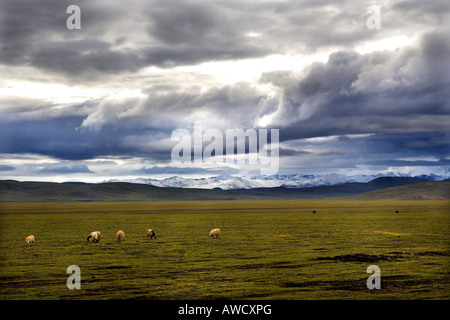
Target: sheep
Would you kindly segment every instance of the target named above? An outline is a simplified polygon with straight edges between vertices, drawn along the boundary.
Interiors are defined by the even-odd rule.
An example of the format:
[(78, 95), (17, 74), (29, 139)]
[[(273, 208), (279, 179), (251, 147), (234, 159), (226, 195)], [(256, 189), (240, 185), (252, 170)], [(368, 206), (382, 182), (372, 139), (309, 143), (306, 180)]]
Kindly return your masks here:
[(27, 245), (32, 244), (35, 242), (35, 237), (32, 235), (30, 235), (26, 237), (26, 241)]
[(148, 229), (147, 232), (147, 237), (151, 238), (149, 239), (155, 238), (156, 240), (156, 235), (154, 231), (152, 229)]
[(95, 231), (92, 238), (93, 242), (98, 243), (100, 241), (100, 237), (101, 235), (99, 231)]
[(93, 243), (98, 243), (100, 240), (100, 232), (98, 231), (93, 231), (95, 232), (91, 232), (87, 239), (88, 243), (91, 239)]
[(214, 229), (212, 229), (209, 234), (209, 237), (212, 238), (219, 238), (221, 234), (220, 229), (216, 228)]
[(118, 240), (119, 242), (123, 240), (124, 238), (124, 232), (121, 230), (119, 230), (116, 235), (117, 242)]

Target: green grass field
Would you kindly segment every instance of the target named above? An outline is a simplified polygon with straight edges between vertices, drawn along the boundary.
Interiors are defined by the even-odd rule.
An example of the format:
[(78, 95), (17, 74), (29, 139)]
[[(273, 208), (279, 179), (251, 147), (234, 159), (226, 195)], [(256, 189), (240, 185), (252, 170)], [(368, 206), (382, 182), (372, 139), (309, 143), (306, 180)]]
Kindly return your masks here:
[[(54, 203), (0, 204), (1, 241), (0, 246), (0, 299), (229, 299), (450, 299), (450, 256), (449, 201), (370, 201), (290, 200), (285, 201), (161, 202), (97, 203)], [(69, 290), (66, 286), (67, 275), (66, 270), (69, 265), (78, 265), (81, 269), (81, 290)], [(367, 290), (366, 281), (369, 276), (365, 271), (372, 264), (381, 268), (381, 290)], [(86, 243), (88, 234), (99, 229), (103, 235), (99, 244)], [(208, 239), (209, 230), (216, 227), (222, 230), (222, 239)], [(146, 239), (146, 228), (153, 228), (159, 237), (155, 240)], [(120, 243), (115, 242), (115, 234), (120, 228), (125, 232), (125, 241)], [(36, 238), (36, 244), (26, 246), (25, 237), (32, 233)]]

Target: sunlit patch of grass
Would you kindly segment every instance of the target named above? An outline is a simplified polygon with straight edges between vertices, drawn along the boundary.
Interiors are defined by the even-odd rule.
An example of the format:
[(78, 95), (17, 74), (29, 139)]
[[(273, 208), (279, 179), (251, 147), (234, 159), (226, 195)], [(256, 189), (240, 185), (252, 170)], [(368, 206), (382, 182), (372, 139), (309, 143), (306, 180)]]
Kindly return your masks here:
[(372, 231), (375, 233), (383, 234), (387, 235), (398, 236), (407, 236), (411, 234), (406, 233), (399, 233), (384, 231), (380, 231), (376, 230), (378, 231)]

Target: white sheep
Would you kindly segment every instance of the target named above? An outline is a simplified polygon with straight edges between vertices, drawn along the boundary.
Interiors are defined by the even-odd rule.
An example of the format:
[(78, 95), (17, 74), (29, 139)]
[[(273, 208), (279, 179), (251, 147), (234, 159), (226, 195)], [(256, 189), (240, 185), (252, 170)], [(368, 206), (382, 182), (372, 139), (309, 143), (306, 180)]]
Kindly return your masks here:
[(221, 234), (220, 229), (216, 228), (214, 229), (212, 229), (209, 234), (209, 237), (212, 238), (219, 238)]
[(151, 238), (155, 238), (156, 240), (156, 235), (154, 231), (152, 229), (148, 229), (147, 232), (147, 238), (148, 236), (151, 240)]
[(93, 231), (95, 232), (91, 232), (87, 239), (88, 243), (91, 239), (93, 243), (98, 243), (100, 240), (100, 232), (98, 231)]
[(26, 237), (26, 242), (29, 246), (29, 244), (33, 244), (35, 241), (35, 237), (32, 235), (30, 235)]
[(124, 232), (121, 230), (119, 230), (116, 235), (117, 242), (118, 240), (119, 242), (123, 240), (124, 238)]

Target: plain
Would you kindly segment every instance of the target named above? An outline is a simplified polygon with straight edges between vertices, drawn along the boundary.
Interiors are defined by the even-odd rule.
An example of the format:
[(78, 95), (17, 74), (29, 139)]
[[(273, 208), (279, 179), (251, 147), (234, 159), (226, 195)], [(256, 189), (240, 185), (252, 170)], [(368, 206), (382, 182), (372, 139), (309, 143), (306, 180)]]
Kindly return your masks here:
[[(285, 200), (281, 201), (222, 201), (87, 203), (52, 203), (0, 204), (1, 241), (0, 246), (0, 299), (162, 299), (166, 300), (205, 299), (448, 299), (450, 286), (449, 269), (449, 201), (345, 201), (323, 200)], [(380, 290), (368, 290), (366, 267), (376, 264), (381, 270), (382, 286)], [(81, 271), (81, 290), (69, 290), (66, 285), (67, 269), (71, 265), (78, 265)], [(88, 243), (85, 238), (94, 230), (101, 230), (102, 237), (98, 244)], [(210, 239), (208, 235), (211, 228), (221, 228), (221, 239)], [(124, 242), (116, 242), (115, 235), (120, 228), (125, 232)], [(156, 231), (157, 239), (148, 239), (145, 232), (149, 227)], [(32, 233), (37, 240), (33, 245), (27, 245), (24, 238)]]

